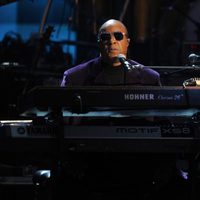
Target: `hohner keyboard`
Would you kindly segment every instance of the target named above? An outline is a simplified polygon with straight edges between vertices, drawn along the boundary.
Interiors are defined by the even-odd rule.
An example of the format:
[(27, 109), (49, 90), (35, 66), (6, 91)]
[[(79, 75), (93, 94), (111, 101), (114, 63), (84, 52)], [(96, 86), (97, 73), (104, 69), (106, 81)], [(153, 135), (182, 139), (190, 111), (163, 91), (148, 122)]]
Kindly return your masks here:
[(147, 86), (114, 86), (83, 86), (85, 87), (77, 86), (71, 87), (37, 87), (31, 90), (26, 96), (23, 100), (21, 104), (21, 110), (24, 111), (33, 110), (33, 108), (43, 108), (41, 109), (52, 107), (64, 107), (69, 110), (71, 110), (78, 113), (82, 113), (90, 111), (94, 109), (102, 109), (106, 110), (117, 109), (128, 109), (151, 108), (159, 109), (163, 108), (165, 109), (172, 108), (176, 109), (183, 108), (198, 108), (200, 105), (200, 89), (197, 87), (189, 88), (185, 88), (178, 86), (168, 86), (164, 87), (152, 86), (151, 87)]

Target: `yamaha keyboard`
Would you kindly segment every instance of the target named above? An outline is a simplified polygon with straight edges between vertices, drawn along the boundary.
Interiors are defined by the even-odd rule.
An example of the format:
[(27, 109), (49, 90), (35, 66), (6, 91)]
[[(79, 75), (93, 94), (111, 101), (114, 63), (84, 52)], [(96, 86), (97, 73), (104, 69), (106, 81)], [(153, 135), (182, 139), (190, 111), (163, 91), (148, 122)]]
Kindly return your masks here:
[(176, 109), (181, 108), (189, 108), (193, 107), (197, 108), (200, 107), (200, 89), (197, 87), (185, 88), (178, 86), (168, 86), (164, 87), (152, 86), (108, 86), (83, 86), (85, 87), (77, 86), (71, 87), (36, 87), (29, 91), (23, 100), (21, 104), (23, 104), (22, 110), (25, 111), (30, 110), (34, 108), (41, 108), (43, 109), (51, 107), (61, 107), (78, 113), (82, 113), (96, 109), (100, 110), (121, 109), (134, 109), (145, 108), (149, 109), (174, 108)]
[(99, 124), (77, 125), (64, 125), (63, 134), (59, 135), (57, 129), (49, 124), (36, 125), (30, 122), (1, 123), (0, 131), (1, 135), (0, 146), (1, 152), (13, 152), (48, 153), (55, 153), (59, 144), (61, 153), (82, 152), (136, 152), (145, 153), (149, 152), (158, 153), (175, 153), (185, 153), (198, 152), (200, 149), (200, 141), (199, 124), (186, 122), (174, 122), (172, 125), (170, 122), (160, 123), (147, 123), (143, 121), (143, 124), (138, 124), (136, 123), (131, 125), (131, 123), (126, 125), (117, 123), (113, 125)]

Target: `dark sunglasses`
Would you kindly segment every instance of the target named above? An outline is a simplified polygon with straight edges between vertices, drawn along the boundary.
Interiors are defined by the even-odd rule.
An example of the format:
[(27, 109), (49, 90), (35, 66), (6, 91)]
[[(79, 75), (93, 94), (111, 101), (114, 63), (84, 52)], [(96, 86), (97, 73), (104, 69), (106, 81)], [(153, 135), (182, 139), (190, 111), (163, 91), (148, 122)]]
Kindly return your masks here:
[(111, 34), (114, 35), (115, 39), (118, 41), (124, 40), (123, 39), (124, 35), (127, 35), (125, 33), (121, 32), (112, 32), (114, 33), (102, 32), (104, 33), (100, 33), (98, 40), (98, 41), (102, 41), (103, 42), (111, 40), (111, 36), (112, 38)]

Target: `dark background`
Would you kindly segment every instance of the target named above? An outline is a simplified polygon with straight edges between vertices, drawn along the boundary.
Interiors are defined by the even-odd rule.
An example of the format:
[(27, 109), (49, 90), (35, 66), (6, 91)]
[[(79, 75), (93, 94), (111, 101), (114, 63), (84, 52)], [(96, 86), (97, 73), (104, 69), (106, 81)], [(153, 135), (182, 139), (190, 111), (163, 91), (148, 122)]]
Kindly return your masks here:
[[(162, 81), (164, 85), (182, 85), (183, 81), (189, 78), (199, 76), (199, 70), (187, 69), (181, 69), (185, 66), (192, 66), (187, 57), (192, 53), (198, 54), (200, 50), (199, 39), (199, 33), (200, 29), (199, 20), (200, 0), (133, 0), (129, 1), (121, 0), (62, 0), (52, 1), (47, 10), (48, 1), (44, 0), (27, 0), (9, 1), (3, 0), (0, 5), (0, 21), (1, 25), (0, 34), (1, 39), (0, 44), (0, 82), (2, 94), (1, 97), (1, 111), (0, 115), (3, 117), (11, 117), (18, 113), (18, 99), (30, 89), (36, 85), (54, 85), (59, 86), (64, 70), (99, 55), (96, 39), (98, 29), (102, 23), (111, 18), (120, 19), (127, 27), (131, 40), (129, 52), (129, 57), (145, 65), (156, 68), (161, 74)], [(168, 68), (163, 70), (158, 69), (161, 66), (168, 66)], [(45, 8), (47, 12), (45, 16)]]
[[(192, 53), (198, 54), (200, 50), (199, 39), (199, 18), (200, 0), (133, 0), (129, 1), (119, 0), (62, 0), (52, 1), (47, 10), (48, 1), (44, 0), (29, 0), (7, 1), (1, 1), (0, 12), (1, 16), (0, 20), (1, 26), (0, 35), (1, 39), (0, 44), (0, 82), (2, 92), (1, 99), (1, 111), (0, 115), (3, 117), (11, 117), (18, 113), (18, 99), (30, 89), (36, 85), (54, 85), (59, 86), (64, 70), (99, 55), (96, 39), (98, 29), (102, 23), (111, 18), (120, 19), (127, 27), (131, 40), (129, 52), (129, 57), (145, 65), (156, 68), (161, 75), (163, 85), (182, 85), (183, 81), (189, 78), (199, 76), (199, 72), (198, 68), (184, 69), (185, 66), (192, 66), (187, 57)], [(159, 66), (168, 66), (168, 68), (160, 70)]]
[[(46, 16), (44, 15), (48, 0), (0, 0), (0, 120), (21, 119), (19, 104), (31, 88), (37, 85), (50, 86), (59, 86), (64, 70), (72, 67), (77, 64), (93, 58), (99, 54), (96, 39), (98, 29), (104, 21), (112, 18), (122, 20), (127, 27), (131, 41), (129, 52), (129, 57), (145, 65), (155, 68), (161, 75), (163, 85), (182, 86), (184, 80), (193, 77), (200, 77), (199, 59), (193, 68), (188, 58), (191, 53), (200, 54), (200, 0), (82, 0), (53, 0)], [(30, 163), (36, 160), (35, 167), (50, 159), (47, 155), (24, 152), (17, 154), (16, 149), (6, 145), (1, 137), (6, 132), (3, 125), (0, 130), (1, 145), (0, 158), (0, 176), (19, 176), (9, 182), (5, 179), (1, 179), (0, 190), (0, 198), (4, 200), (11, 199), (35, 199), (37, 194), (32, 181), (32, 176), (36, 169)], [(129, 171), (133, 171), (134, 162), (128, 163), (132, 157), (123, 158), (115, 155), (116, 159), (106, 158), (116, 166), (104, 173), (115, 178), (120, 170), (126, 174), (123, 182), (129, 186), (129, 191), (134, 190), (125, 177), (135, 181), (135, 177), (129, 177)], [(178, 197), (178, 199), (187, 199), (188, 190), (184, 190), (185, 180), (176, 180), (177, 176), (172, 176), (176, 178), (164, 187), (165, 192), (161, 191), (162, 199), (168, 199), (172, 197)], [(85, 166), (80, 162), (83, 158), (78, 158), (78, 162), (68, 168), (67, 175), (81, 178)], [(149, 164), (158, 166), (148, 154), (140, 168), (139, 164), (135, 174), (139, 171), (145, 176), (151, 176)], [(104, 164), (95, 154), (90, 160), (92, 164), (91, 179), (97, 178), (93, 174), (101, 176), (98, 171)], [(162, 181), (167, 182), (171, 177), (171, 168), (163, 162), (164, 166), (159, 172)], [(120, 187), (118, 193), (114, 187), (114, 192), (108, 193), (108, 198), (120, 199)], [(44, 199), (48, 199), (49, 191), (44, 186), (40, 192), (44, 193)], [(44, 119), (36, 118), (36, 124), (43, 125)], [(103, 199), (101, 194), (97, 193), (97, 199)], [(28, 143), (22, 142), (21, 149)], [(64, 189), (64, 196), (70, 192)], [(137, 191), (138, 182), (134, 182)], [(71, 192), (77, 193), (77, 189), (75, 184), (75, 191)], [(195, 119), (199, 120), (198, 112)], [(137, 180), (141, 178), (139, 172)], [(168, 185), (170, 190), (173, 194), (168, 192)], [(163, 160), (165, 161), (164, 156), (160, 154)], [(15, 145), (11, 138), (10, 142)], [(113, 185), (108, 182), (109, 187)], [(37, 149), (37, 144), (33, 149)], [(88, 187), (86, 183), (84, 189)], [(20, 161), (24, 162), (22, 166)], [(79, 197), (82, 198), (82, 192)], [(155, 193), (157, 188), (154, 187)], [(175, 192), (177, 196), (173, 196)]]
[[(128, 29), (131, 40), (130, 52), (129, 53), (130, 57), (146, 65), (171, 66), (183, 65), (187, 64), (187, 56), (192, 52), (199, 51), (198, 47), (199, 39), (199, 19), (198, 12), (199, 0), (193, 0), (139, 0), (128, 1), (120, 0), (100, 0), (85, 0), (84, 2), (79, 0), (58, 0), (52, 2), (49, 8), (43, 28), (43, 33), (49, 25), (54, 27), (53, 31), (50, 36), (50, 43), (57, 41), (66, 54), (66, 46), (76, 48), (76, 52), (70, 52), (72, 54), (72, 60), (68, 66), (77, 64), (97, 55), (98, 49), (96, 49), (96, 36), (99, 26), (108, 19), (113, 18), (122, 20)], [(36, 41), (48, 1), (44, 0), (20, 0), (12, 2), (3, 0), (4, 4), (0, 7), (1, 16), (1, 37), (4, 42), (6, 35), (8, 35), (19, 42), (27, 43), (27, 41), (34, 38)], [(7, 25), (13, 23), (19, 28), (7, 29)], [(22, 57), (26, 57), (28, 51), (20, 51)], [(0, 62), (8, 60), (2, 53)], [(20, 64), (25, 62), (21, 57)], [(67, 30), (61, 29), (67, 25)], [(68, 36), (75, 35), (73, 39)], [(15, 59), (10, 55), (10, 60)], [(15, 6), (14, 13), (12, 5)], [(191, 46), (185, 45), (190, 43)], [(6, 14), (2, 11), (6, 10)]]

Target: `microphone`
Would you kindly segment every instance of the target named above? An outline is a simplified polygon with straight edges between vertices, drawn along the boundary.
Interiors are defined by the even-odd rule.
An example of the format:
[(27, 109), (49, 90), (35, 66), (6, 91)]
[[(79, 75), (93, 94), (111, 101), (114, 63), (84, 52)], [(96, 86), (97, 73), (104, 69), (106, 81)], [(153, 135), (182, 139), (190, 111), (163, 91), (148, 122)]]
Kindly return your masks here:
[(189, 55), (188, 58), (191, 64), (194, 64), (200, 62), (200, 55), (198, 55), (193, 53)]
[(125, 56), (126, 55), (120, 54), (117, 56), (118, 59), (125, 68), (129, 70), (133, 69), (133, 67), (127, 60)]

